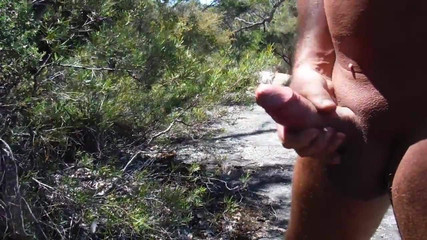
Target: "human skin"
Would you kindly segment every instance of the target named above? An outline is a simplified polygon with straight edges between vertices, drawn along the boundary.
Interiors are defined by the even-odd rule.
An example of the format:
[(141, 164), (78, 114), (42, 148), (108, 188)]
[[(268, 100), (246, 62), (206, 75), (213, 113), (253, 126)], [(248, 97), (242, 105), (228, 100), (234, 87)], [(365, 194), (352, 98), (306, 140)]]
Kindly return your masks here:
[[(285, 239), (369, 239), (375, 231), (392, 199), (395, 214), (401, 234), (404, 239), (423, 239), (427, 234), (427, 129), (426, 91), (425, 60), (427, 53), (427, 29), (424, 25), (427, 21), (427, 2), (419, 0), (409, 1), (385, 0), (298, 0), (299, 22), (299, 36), (291, 86), (292, 90), (276, 86), (261, 86), (257, 91), (257, 101), (278, 124), (279, 135), (285, 147), (295, 149), (301, 157), (297, 159), (294, 173), (291, 216)], [(298, 97), (292, 100), (293, 91)]]

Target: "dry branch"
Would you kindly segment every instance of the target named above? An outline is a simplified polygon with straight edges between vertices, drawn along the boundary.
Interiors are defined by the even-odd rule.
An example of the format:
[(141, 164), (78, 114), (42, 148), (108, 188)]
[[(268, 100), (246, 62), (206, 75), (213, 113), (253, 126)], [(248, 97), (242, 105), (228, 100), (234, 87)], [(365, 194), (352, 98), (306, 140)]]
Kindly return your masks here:
[(51, 190), (56, 190), (54, 188), (44, 183), (43, 183), (40, 181), (34, 178), (32, 178), (32, 180), (39, 184), (39, 185), (43, 187)]
[(58, 66), (69, 68), (84, 69), (84, 70), (99, 71), (127, 71), (127, 72), (131, 71), (135, 71), (136, 70), (128, 69), (117, 68), (103, 67), (85, 66), (81, 65), (63, 64), (58, 64)]
[(173, 120), (168, 127), (164, 130), (155, 134), (148, 142), (147, 144), (149, 145), (157, 138), (169, 132), (175, 124), (176, 123), (178, 119), (173, 119)]
[(278, 55), (291, 69), (292, 67), (292, 61), (290, 57), (284, 53), (279, 52), (279, 49), (278, 51), (276, 47), (274, 50), (274, 54)]
[(80, 65), (66, 64), (58, 64), (56, 65), (62, 67), (66, 68), (70, 68), (86, 70), (91, 70), (92, 72), (97, 71), (103, 71), (118, 72), (116, 71), (124, 72), (128, 73), (132, 78), (138, 81), (142, 80), (137, 75), (138, 70), (134, 69), (116, 68), (105, 67), (87, 66)]
[(247, 25), (234, 31), (234, 34), (260, 26), (264, 26), (272, 21), (274, 17), (274, 15), (277, 10), (285, 1), (286, 0), (279, 0), (278, 2), (274, 4), (271, 10), (268, 15), (261, 20), (257, 22), (252, 22), (236, 17), (235, 19)]
[(122, 172), (125, 172), (129, 166), (139, 154), (143, 153), (143, 151), (139, 151), (133, 155), (131, 159), (130, 159), (122, 170)]
[[(147, 143), (147, 145), (149, 145), (157, 138), (163, 135), (168, 133), (173, 127), (176, 123), (181, 123), (187, 126), (190, 124), (187, 124), (181, 120), (182, 115), (185, 113), (190, 109), (195, 106), (200, 96), (196, 95), (193, 101), (189, 106), (184, 109), (181, 110), (181, 111), (176, 118), (174, 118), (167, 128), (164, 130), (157, 133), (153, 135)], [(131, 163), (135, 160), (138, 155), (144, 152), (145, 151), (139, 151), (135, 153), (122, 170), (122, 172), (125, 172)]]
[(212, 2), (204, 7), (202, 11), (203, 11), (203, 12), (212, 7), (213, 7), (218, 4), (219, 1), (217, 0), (213, 0)]

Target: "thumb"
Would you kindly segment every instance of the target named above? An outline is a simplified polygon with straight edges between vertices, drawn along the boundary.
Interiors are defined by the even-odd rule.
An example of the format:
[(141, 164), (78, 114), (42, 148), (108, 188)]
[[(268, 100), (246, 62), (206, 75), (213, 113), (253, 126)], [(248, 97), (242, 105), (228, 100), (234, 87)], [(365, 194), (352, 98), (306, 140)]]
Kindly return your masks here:
[(336, 108), (337, 106), (335, 102), (327, 90), (321, 87), (322, 88), (317, 88), (316, 92), (306, 93), (301, 94), (310, 101), (315, 107), (319, 112), (333, 112)]
[(319, 112), (324, 112), (328, 113), (334, 111), (336, 107), (336, 104), (333, 98), (334, 94), (334, 87), (332, 81), (309, 66), (303, 66), (294, 71), (293, 78), (291, 82), (290, 87), (307, 99), (311, 102)]

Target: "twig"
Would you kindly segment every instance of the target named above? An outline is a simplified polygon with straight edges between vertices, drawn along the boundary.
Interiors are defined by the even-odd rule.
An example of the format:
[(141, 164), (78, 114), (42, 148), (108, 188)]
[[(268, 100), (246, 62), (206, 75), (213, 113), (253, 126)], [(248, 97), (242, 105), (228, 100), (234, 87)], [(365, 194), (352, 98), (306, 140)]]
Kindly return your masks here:
[(92, 72), (92, 78), (94, 75), (94, 71), (120, 71), (128, 73), (133, 79), (137, 81), (141, 81), (141, 79), (137, 77), (138, 76), (134, 73), (138, 71), (139, 70), (131, 69), (117, 68), (103, 67), (85, 66), (81, 65), (63, 64), (57, 64), (57, 66), (69, 68), (81, 69), (86, 70), (91, 70)]
[(70, 68), (82, 69), (86, 70), (99, 71), (122, 71), (131, 72), (136, 70), (130, 69), (117, 68), (103, 67), (85, 66), (81, 65), (63, 64), (58, 64), (58, 66)]
[(47, 211), (44, 208), (43, 210), (45, 214), (44, 216), (46, 216), (53, 225), (53, 226), (50, 225), (42, 221), (41, 223), (46, 226), (56, 231), (59, 235), (60, 237), (61, 235), (61, 239), (65, 239), (65, 237), (63, 235), (65, 234), (65, 230), (64, 229), (62, 233), (57, 227), (58, 226), (54, 224), (54, 222)]
[(174, 119), (166, 129), (160, 132), (159, 132), (156, 134), (149, 140), (147, 144), (149, 145), (153, 142), (152, 141), (161, 136), (169, 132), (177, 121), (177, 119)]
[(283, 61), (291, 68), (292, 68), (292, 63), (290, 59), (290, 57), (283, 53), (280, 53), (277, 49), (276, 47), (274, 50), (274, 52), (275, 54), (282, 58)]
[(143, 152), (144, 151), (138, 151), (138, 152), (134, 154), (134, 156), (130, 159), (122, 170), (122, 172), (125, 172), (130, 164), (132, 163), (137, 156)]
[(234, 19), (244, 23), (248, 25), (253, 25), (257, 23), (251, 22), (249, 21), (238, 17), (234, 17), (236, 18)]
[(211, 3), (203, 8), (202, 11), (203, 12), (212, 7), (218, 4), (218, 0), (213, 0)]
[(49, 54), (35, 74), (33, 76), (33, 94), (34, 96), (38, 88), (39, 84), (38, 80), (37, 79), (40, 74), (44, 68), (45, 68), (51, 64), (47, 64), (47, 63), (50, 59), (52, 55), (53, 54)]
[(194, 124), (190, 124), (180, 119), (177, 119), (176, 122), (180, 123), (188, 127), (192, 127), (196, 125)]
[(148, 141), (147, 145), (149, 145), (153, 142), (152, 141), (161, 136), (169, 132), (172, 128), (176, 122), (182, 122), (181, 117), (188, 109), (192, 108), (196, 104), (199, 97), (198, 95), (197, 95), (192, 103), (187, 107), (180, 112), (177, 117), (173, 119), (173, 120), (168, 127), (164, 130), (156, 134)]
[(278, 2), (274, 4), (272, 9), (269, 14), (260, 21), (256, 22), (250, 22), (246, 20), (239, 18), (236, 17), (235, 19), (242, 22), (246, 24), (247, 25), (243, 27), (234, 31), (234, 34), (238, 33), (242, 31), (248, 30), (262, 25), (265, 29), (265, 24), (270, 23), (273, 19), (275, 13), (278, 8), (281, 4), (285, 2), (285, 0), (279, 0)]
[[(192, 103), (187, 107), (181, 111), (178, 115), (170, 124), (166, 129), (153, 135), (147, 143), (147, 145), (149, 145), (157, 138), (169, 132), (175, 124), (177, 122), (182, 122), (181, 117), (187, 110), (193, 107), (197, 102), (199, 97), (200, 96), (196, 95)], [(138, 151), (138, 152), (134, 154), (134, 156), (130, 159), (122, 170), (122, 172), (125, 172), (129, 166), (135, 159), (139, 154), (143, 153), (143, 151)]]
[(156, 198), (146, 197), (145, 196), (144, 200), (150, 200), (155, 201), (159, 203), (164, 204), (163, 202)]
[(211, 181), (211, 180), (218, 181), (224, 184), (224, 186), (228, 189), (226, 190), (233, 191), (239, 189), (239, 186), (236, 186), (232, 188), (229, 187), (227, 182), (223, 180), (216, 178), (209, 177), (207, 178), (206, 178), (209, 183), (212, 184), (214, 184)]
[[(147, 143), (147, 145), (149, 145), (157, 138), (169, 132), (172, 128), (176, 122), (181, 121), (177, 118), (175, 118), (166, 129), (162, 131), (157, 133), (152, 137), (151, 138)], [(122, 170), (122, 172), (125, 172), (129, 166), (135, 159), (139, 154), (143, 153), (143, 151), (139, 151), (135, 153), (131, 159), (130, 159)], [(180, 115), (181, 115), (184, 113), (182, 112)]]
[(40, 226), (40, 222), (36, 217), (32, 211), (32, 210), (27, 201), (22, 197), (21, 196), (22, 202), (23, 200), (26, 205), (28, 210), (33, 219), (37, 224), (38, 229), (43, 235), (44, 239), (48, 239), (48, 238), (43, 230)]
[(34, 75), (34, 78), (38, 76), (43, 69), (48, 66), (50, 65), (46, 63), (50, 60), (50, 59), (52, 55), (53, 54), (49, 54), (43, 63)]
[(51, 190), (55, 190), (56, 189), (52, 187), (44, 183), (43, 183), (36, 179), (32, 177), (32, 181), (33, 180), (40, 185)]

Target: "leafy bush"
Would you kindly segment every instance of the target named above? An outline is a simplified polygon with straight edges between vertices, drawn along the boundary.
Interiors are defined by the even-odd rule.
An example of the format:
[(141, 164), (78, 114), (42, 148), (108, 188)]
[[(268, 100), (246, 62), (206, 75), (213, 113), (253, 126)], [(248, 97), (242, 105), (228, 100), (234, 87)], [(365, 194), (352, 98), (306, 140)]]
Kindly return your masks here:
[[(1, 231), (12, 237), (21, 237), (26, 234), (51, 239), (90, 235), (90, 228), (98, 228), (96, 237), (109, 238), (120, 236), (128, 238), (148, 236), (158, 231), (172, 232), (192, 220), (192, 212), (206, 201), (206, 189), (194, 183), (181, 185), (171, 182), (162, 182), (165, 178), (149, 179), (154, 170), (128, 173), (122, 170), (134, 152), (151, 147), (157, 134), (178, 118), (187, 122), (199, 122), (207, 119), (204, 112), (219, 103), (244, 102), (248, 87), (256, 85), (256, 72), (279, 62), (274, 56), (275, 47), (265, 41), (266, 35), (259, 31), (237, 35), (225, 24), (228, 17), (220, 7), (204, 8), (196, 1), (180, 1), (174, 4), (164, 1), (147, 0), (103, 1), (82, 0), (68, 1), (56, 0), (50, 1), (0, 0), (0, 119), (0, 139), (4, 141), (1, 148), (12, 150), (13, 158), (7, 150), (0, 169), (5, 173), (7, 164), (16, 165), (20, 186), (14, 200), (21, 204), (20, 208), (25, 224), (19, 232), (5, 220), (13, 218), (8, 201), (0, 204), (7, 214), (0, 213), (0, 218), (6, 222)], [(8, 182), (3, 178), (1, 199), (5, 201)], [(238, 11), (244, 11), (239, 4)]]

